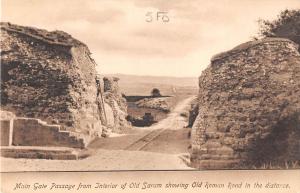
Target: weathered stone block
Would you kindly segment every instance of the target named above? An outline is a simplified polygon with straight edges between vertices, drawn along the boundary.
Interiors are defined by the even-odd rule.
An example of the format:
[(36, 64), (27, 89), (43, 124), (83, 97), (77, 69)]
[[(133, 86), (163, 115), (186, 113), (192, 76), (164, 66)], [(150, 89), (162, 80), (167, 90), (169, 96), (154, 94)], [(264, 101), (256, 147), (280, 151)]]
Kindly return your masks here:
[(12, 121), (10, 120), (0, 120), (1, 126), (0, 124), (0, 128), (1, 134), (0, 132), (1, 138), (1, 146), (9, 146), (10, 144), (10, 134), (12, 126)]
[(17, 147), (11, 146), (6, 148), (2, 147), (0, 148), (2, 158), (3, 157), (16, 158), (37, 159), (44, 159), (63, 160), (77, 160), (78, 158), (78, 153), (71, 149), (55, 149), (47, 148), (27, 147)]

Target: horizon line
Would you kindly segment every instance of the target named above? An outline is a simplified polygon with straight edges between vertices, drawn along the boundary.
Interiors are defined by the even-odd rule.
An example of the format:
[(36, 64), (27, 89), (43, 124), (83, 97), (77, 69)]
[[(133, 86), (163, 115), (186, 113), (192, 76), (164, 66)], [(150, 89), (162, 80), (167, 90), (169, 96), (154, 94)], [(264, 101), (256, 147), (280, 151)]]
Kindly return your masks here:
[(146, 77), (144, 76), (153, 77), (157, 77), (172, 78), (197, 78), (200, 76), (179, 76), (173, 75), (175, 76), (165, 75), (153, 75), (139, 74), (119, 73), (100, 73), (100, 75), (122, 75), (133, 76)]

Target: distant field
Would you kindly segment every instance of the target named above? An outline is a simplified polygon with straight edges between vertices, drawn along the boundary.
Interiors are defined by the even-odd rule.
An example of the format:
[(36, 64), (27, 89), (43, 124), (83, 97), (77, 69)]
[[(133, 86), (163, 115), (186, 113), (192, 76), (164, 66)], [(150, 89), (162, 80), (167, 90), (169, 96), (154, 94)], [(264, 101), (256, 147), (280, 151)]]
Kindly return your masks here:
[[(147, 108), (142, 107), (138, 107), (135, 102), (127, 102), (128, 108), (127, 110), (128, 114), (129, 115), (136, 118), (141, 117), (142, 117), (146, 114), (144, 113), (151, 113), (151, 114), (154, 118), (154, 120), (158, 122), (159, 121), (167, 117), (168, 113), (168, 112), (157, 109)], [(171, 97), (168, 97), (168, 103), (170, 107), (171, 112), (177, 104), (188, 97), (193, 96), (189, 94), (179, 94)], [(184, 113), (186, 112), (181, 112)]]
[(150, 95), (152, 89), (157, 88), (160, 90), (162, 95), (180, 95), (184, 94), (189, 95), (193, 95), (197, 94), (198, 86), (198, 78), (194, 77), (171, 77), (149, 76), (138, 76), (132, 75), (116, 74), (104, 75), (107, 76), (112, 76), (120, 78), (119, 83), (120, 88), (122, 93), (126, 95), (146, 95), (144, 96)]
[[(149, 76), (141, 76), (118, 74), (103, 75), (106, 76), (111, 76), (120, 78), (119, 85), (121, 92), (128, 96), (150, 96), (153, 88), (157, 88), (163, 96), (172, 96), (171, 98), (170, 109), (172, 110), (175, 105), (179, 102), (188, 97), (193, 95), (197, 95), (198, 91), (198, 78), (194, 77), (171, 77)], [(160, 110), (148, 108), (139, 107), (132, 101), (128, 101), (128, 115), (136, 118), (144, 116), (145, 113), (151, 113), (154, 117), (154, 121), (159, 121), (167, 117), (168, 113)]]

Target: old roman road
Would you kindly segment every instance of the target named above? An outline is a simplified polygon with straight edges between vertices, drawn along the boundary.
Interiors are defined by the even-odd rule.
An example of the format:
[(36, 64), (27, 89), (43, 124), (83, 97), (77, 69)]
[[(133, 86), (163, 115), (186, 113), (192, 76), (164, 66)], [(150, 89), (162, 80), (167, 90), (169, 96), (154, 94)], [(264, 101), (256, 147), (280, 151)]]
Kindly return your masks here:
[[(125, 150), (137, 151), (142, 150), (159, 152), (160, 151), (156, 151), (156, 149), (164, 152), (167, 153), (165, 142), (172, 137), (171, 134), (175, 134), (176, 135), (178, 132), (183, 133), (181, 132), (185, 133), (187, 132), (182, 131), (187, 124), (187, 122), (185, 118), (180, 115), (184, 110), (188, 108), (191, 103), (191, 101), (196, 98), (194, 97), (190, 97), (186, 99), (177, 104), (173, 111), (169, 114), (167, 118), (166, 118), (154, 125), (147, 128), (147, 129), (151, 131), (138, 140), (126, 147)], [(176, 141), (176, 136), (173, 136), (175, 139), (172, 139), (177, 143), (179, 142), (177, 141)], [(174, 151), (170, 150), (170, 154)], [(169, 146), (172, 148), (171, 144)], [(177, 132), (175, 131), (173, 130), (177, 130)], [(166, 135), (165, 137), (163, 136)]]

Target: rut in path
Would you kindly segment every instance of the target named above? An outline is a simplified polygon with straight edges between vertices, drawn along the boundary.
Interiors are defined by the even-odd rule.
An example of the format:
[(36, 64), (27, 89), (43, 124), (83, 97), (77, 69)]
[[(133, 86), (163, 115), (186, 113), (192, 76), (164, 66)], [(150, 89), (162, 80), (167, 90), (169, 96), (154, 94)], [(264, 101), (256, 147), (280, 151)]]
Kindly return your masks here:
[(193, 96), (186, 99), (177, 104), (173, 111), (164, 119), (156, 124), (153, 125), (147, 128), (150, 132), (141, 138), (125, 148), (125, 150), (137, 151), (141, 150), (145, 147), (152, 141), (155, 139), (162, 133), (166, 130), (176, 130), (184, 128), (187, 124), (185, 118), (180, 115), (190, 104), (193, 99), (197, 98)]

